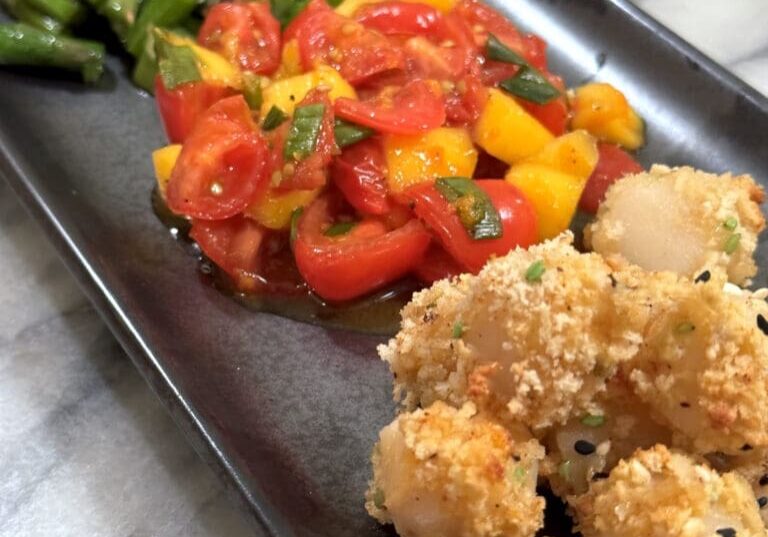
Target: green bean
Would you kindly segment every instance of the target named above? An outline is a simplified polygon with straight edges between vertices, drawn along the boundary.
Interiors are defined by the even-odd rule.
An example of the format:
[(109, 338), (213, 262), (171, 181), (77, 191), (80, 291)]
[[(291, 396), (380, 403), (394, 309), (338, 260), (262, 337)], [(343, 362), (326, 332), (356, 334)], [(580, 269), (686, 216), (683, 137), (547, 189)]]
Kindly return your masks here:
[(121, 41), (125, 41), (129, 31), (135, 22), (140, 3), (140, 0), (87, 0), (97, 13), (108, 20), (112, 29)]
[(186, 19), (198, 4), (198, 0), (144, 0), (135, 22), (128, 33), (126, 44), (127, 50), (135, 56), (139, 56), (142, 52), (148, 34), (148, 30), (151, 26), (166, 27), (172, 27)]
[(28, 4), (26, 0), (0, 0), (0, 4), (15, 18), (22, 22), (39, 29), (58, 34), (64, 30), (64, 25), (55, 19), (42, 13)]
[(84, 18), (85, 12), (83, 5), (77, 0), (26, 0), (28, 4), (43, 13), (55, 19), (65, 25), (70, 25)]

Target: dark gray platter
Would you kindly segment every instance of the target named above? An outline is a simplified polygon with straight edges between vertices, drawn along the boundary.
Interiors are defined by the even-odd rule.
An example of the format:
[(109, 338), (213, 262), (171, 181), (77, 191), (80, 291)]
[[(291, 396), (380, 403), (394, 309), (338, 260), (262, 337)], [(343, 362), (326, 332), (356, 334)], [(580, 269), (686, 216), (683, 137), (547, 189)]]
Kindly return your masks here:
[[(101, 85), (93, 90), (73, 81), (43, 77), (24, 70), (0, 71), (0, 171), (48, 233), (68, 265), (132, 359), (200, 453), (241, 496), (261, 533), (279, 536), (362, 536), (384, 534), (365, 514), (361, 499), (369, 472), (368, 455), (377, 432), (393, 416), (388, 373), (374, 351), (379, 338), (303, 324), (272, 315), (252, 313), (199, 280), (197, 263), (173, 240), (149, 208), (153, 182), (149, 153), (164, 142), (153, 101), (130, 85), (122, 64), (114, 58)], [(623, 0), (491, 0), (523, 27), (549, 40), (552, 65), (572, 85), (594, 78), (610, 81), (622, 89), (647, 121), (649, 143), (640, 155), (644, 163), (690, 164), (712, 171), (750, 172), (764, 185), (768, 179), (768, 101)], [(761, 242), (761, 266), (767, 249)]]

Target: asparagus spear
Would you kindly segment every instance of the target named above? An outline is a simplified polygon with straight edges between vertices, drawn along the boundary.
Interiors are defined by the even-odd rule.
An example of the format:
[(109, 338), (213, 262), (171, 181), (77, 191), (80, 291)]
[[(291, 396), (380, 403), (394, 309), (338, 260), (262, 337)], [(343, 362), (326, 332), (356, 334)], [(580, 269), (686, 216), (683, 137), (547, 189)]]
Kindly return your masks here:
[(69, 25), (82, 19), (85, 13), (83, 6), (78, 0), (26, 0), (28, 4), (43, 13), (55, 19), (65, 25)]
[(55, 19), (38, 11), (27, 3), (26, 0), (0, 0), (0, 4), (15, 18), (22, 22), (30, 25), (34, 27), (54, 33), (61, 33), (64, 29), (64, 25)]
[(107, 19), (116, 35), (124, 42), (126, 39), (129, 31), (135, 22), (138, 9), (140, 4), (140, 0), (87, 0), (97, 13)]
[(151, 26), (172, 27), (183, 21), (195, 8), (198, 4), (198, 0), (144, 0), (135, 23), (128, 33), (126, 45), (127, 50), (135, 56), (141, 55), (147, 36), (148, 30)]
[(0, 64), (9, 65), (50, 66), (75, 71), (79, 71), (86, 82), (95, 82), (103, 73), (104, 47), (101, 43), (56, 35), (42, 31), (23, 23), (0, 24)]

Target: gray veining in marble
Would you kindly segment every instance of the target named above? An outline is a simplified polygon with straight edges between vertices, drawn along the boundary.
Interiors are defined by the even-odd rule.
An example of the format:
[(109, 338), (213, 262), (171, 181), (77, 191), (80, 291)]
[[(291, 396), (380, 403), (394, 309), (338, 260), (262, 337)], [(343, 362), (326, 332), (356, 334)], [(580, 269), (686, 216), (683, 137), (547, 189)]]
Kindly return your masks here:
[[(252, 534), (243, 517), (210, 472), (196, 457), (78, 289), (39, 230), (24, 213), (6, 185), (0, 181), (0, 476), (0, 537), (65, 536), (82, 537), (215, 536), (238, 537)], [(768, 95), (768, 4), (765, 0), (637, 0), (637, 4)]]

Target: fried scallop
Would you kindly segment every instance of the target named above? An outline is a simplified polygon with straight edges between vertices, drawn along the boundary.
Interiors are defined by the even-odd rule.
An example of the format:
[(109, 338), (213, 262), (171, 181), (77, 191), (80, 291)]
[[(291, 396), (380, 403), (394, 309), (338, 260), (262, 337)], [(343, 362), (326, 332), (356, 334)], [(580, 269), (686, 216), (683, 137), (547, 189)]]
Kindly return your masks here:
[(606, 379), (616, 371), (618, 364), (637, 353), (640, 336), (623, 330), (624, 323), (613, 314), (611, 269), (598, 254), (580, 254), (571, 246), (572, 234), (566, 234), (526, 250), (519, 249), (489, 262), (477, 276), (465, 275), (453, 281), (444, 280), (417, 294), (403, 310), (401, 330), (387, 345), (379, 348), (380, 356), (388, 362), (395, 378), (395, 397), (403, 399), (406, 407), (425, 406), (439, 399), (458, 407), (469, 399), (498, 419), (518, 422), (539, 431), (591, 411), (595, 405), (595, 396), (604, 389)]
[(765, 526), (768, 527), (768, 448), (755, 449), (747, 445), (740, 454), (731, 456), (720, 453), (714, 453), (707, 455), (707, 459), (715, 469), (722, 472), (733, 471), (745, 478), (752, 488), (756, 498), (757, 505)]
[(706, 270), (726, 272), (730, 281), (739, 285), (747, 285), (758, 269), (752, 256), (756, 248), (758, 234), (765, 228), (765, 221), (759, 207), (764, 197), (763, 191), (750, 176), (714, 175), (688, 167), (672, 168), (655, 164), (649, 172), (626, 177), (610, 188), (594, 222), (584, 231), (587, 245), (610, 260), (629, 262), (650, 271), (672, 271), (693, 279)]
[(614, 294), (616, 315), (642, 334), (643, 344), (635, 357), (621, 365), (621, 369), (635, 395), (651, 409), (655, 418), (675, 431), (674, 445), (703, 455), (712, 452), (736, 454), (745, 446), (768, 447), (768, 317), (768, 308), (763, 293), (725, 292), (721, 281), (714, 277), (710, 281), (697, 283), (666, 273), (649, 274), (636, 269), (614, 273), (617, 284)]
[(760, 517), (756, 500), (747, 482), (736, 473), (719, 474), (708, 466), (682, 453), (669, 450), (660, 444), (650, 449), (636, 452), (631, 458), (620, 461), (607, 478), (591, 483), (588, 493), (568, 499), (575, 514), (579, 531), (586, 537), (611, 537), (618, 535), (625, 537), (714, 537), (718, 536), (761, 537), (768, 535)]
[(392, 523), (401, 537), (514, 537), (533, 536), (543, 523), (544, 499), (536, 495), (538, 465), (544, 454), (544, 449), (521, 428), (514, 433), (480, 416), (471, 402), (458, 409), (437, 401), (428, 408), (401, 414), (380, 432), (379, 441), (373, 451), (373, 478), (366, 496), (366, 508), (371, 515), (382, 523)]

